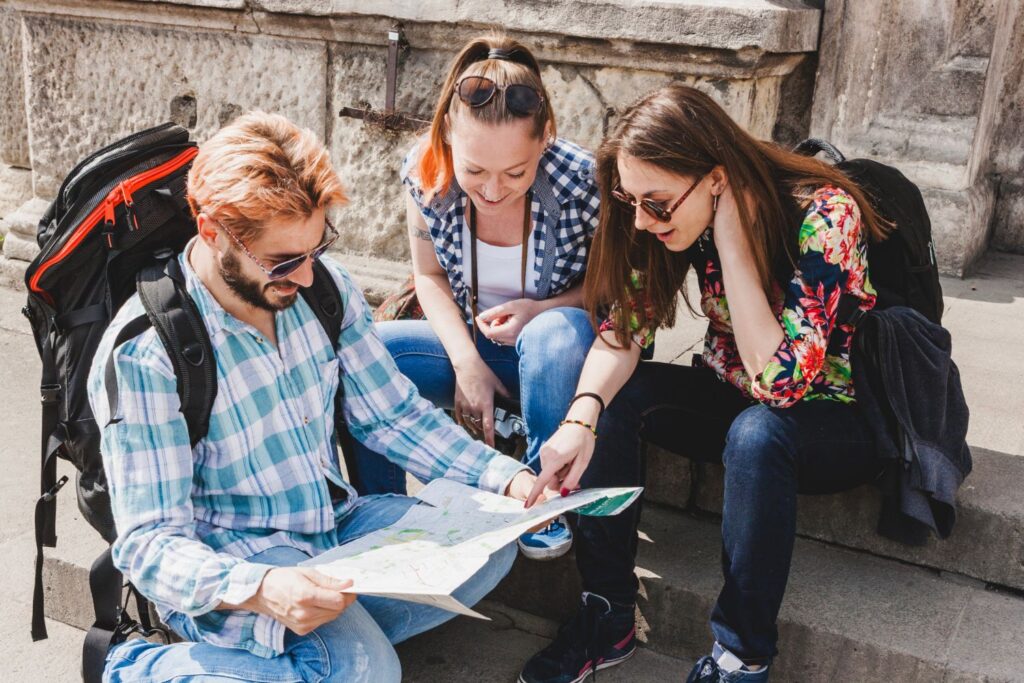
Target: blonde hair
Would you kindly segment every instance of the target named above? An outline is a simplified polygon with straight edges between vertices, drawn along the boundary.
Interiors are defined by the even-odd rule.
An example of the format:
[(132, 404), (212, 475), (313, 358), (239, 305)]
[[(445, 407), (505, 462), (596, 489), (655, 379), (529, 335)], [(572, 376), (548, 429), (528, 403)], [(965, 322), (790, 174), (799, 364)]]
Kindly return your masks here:
[(306, 218), (316, 210), (344, 204), (347, 200), (341, 180), (331, 164), (328, 152), (312, 131), (298, 127), (282, 115), (254, 111), (238, 117), (201, 145), (188, 175), (187, 186), (188, 201), (194, 215), (202, 211), (243, 239), (251, 239), (269, 222), (276, 219)]
[[(550, 98), (544, 87), (536, 59), (524, 45), (501, 34), (492, 34), (475, 38), (465, 45), (451, 64), (439, 97), (428, 134), (424, 140), (419, 156), (418, 171), (421, 186), (428, 201), (436, 194), (442, 194), (448, 190), (454, 174), (451, 149), (445, 118), (447, 114), (469, 115), (486, 123), (494, 124), (522, 120), (531, 120), (531, 132), (535, 139), (542, 138), (549, 124), (551, 138), (556, 136), (555, 120)], [(541, 93), (545, 103), (532, 115), (524, 118), (513, 114), (503, 103), (503, 94), (495, 96), (500, 102), (474, 108), (465, 104), (455, 94), (456, 85), (464, 76), (482, 76), (490, 79), (500, 86), (515, 85), (527, 85)], [(494, 48), (511, 55), (513, 59), (497, 59), (487, 57)]]

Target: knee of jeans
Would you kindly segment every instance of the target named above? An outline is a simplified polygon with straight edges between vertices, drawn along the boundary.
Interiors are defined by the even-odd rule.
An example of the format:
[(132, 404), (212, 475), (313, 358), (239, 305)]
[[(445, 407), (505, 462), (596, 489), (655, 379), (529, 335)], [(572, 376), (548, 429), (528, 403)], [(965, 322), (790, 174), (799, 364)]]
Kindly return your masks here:
[(339, 633), (332, 629), (322, 629), (325, 637), (322, 641), (327, 651), (327, 671), (323, 673), (313, 670), (318, 662), (311, 662), (312, 667), (305, 667), (303, 674), (304, 680), (317, 680), (323, 683), (400, 683), (402, 676), (401, 663), (394, 648), (383, 633), (363, 634), (353, 639), (352, 634), (344, 631)]
[(748, 469), (759, 468), (770, 460), (778, 457), (778, 453), (785, 442), (785, 426), (782, 420), (764, 405), (756, 405), (742, 411), (731, 424), (727, 434), (725, 448), (723, 452), (723, 462), (727, 468), (731, 466)]
[(522, 356), (537, 357), (545, 361), (556, 362), (560, 368), (571, 364), (581, 365), (593, 342), (594, 333), (587, 315), (582, 309), (567, 307), (546, 310), (529, 321), (520, 333), (516, 345), (517, 352)]

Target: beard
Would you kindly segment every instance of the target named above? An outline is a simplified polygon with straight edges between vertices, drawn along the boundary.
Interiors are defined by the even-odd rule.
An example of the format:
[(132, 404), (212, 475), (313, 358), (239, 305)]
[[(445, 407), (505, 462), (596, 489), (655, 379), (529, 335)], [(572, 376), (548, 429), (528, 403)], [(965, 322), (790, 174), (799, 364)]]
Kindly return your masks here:
[(224, 254), (219, 265), (219, 274), (229, 289), (250, 306), (271, 312), (276, 312), (286, 309), (295, 303), (299, 294), (279, 295), (272, 298), (267, 293), (276, 285), (295, 286), (295, 284), (285, 280), (264, 283), (260, 281), (248, 278), (242, 271), (241, 264), (234, 250)]

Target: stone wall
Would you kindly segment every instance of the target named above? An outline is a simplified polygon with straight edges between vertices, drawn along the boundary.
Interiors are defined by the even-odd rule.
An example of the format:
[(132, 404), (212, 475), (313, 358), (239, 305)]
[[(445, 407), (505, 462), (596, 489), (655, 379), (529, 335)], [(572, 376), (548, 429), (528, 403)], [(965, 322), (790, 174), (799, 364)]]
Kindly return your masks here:
[(894, 164), (921, 187), (931, 215), (940, 265), (945, 272), (962, 274), (989, 245), (994, 226), (997, 246), (1024, 251), (1024, 178), (1021, 174), (1024, 145), (1019, 109), (1024, 103), (1024, 88), (1020, 85), (1024, 46), (1020, 0), (830, 0), (826, 4), (812, 117), (812, 134), (832, 139), (848, 156), (868, 156)]
[[(0, 219), (33, 197), (47, 200), (80, 156), (129, 132), (170, 119), (187, 126), (200, 141), (238, 113), (254, 107), (279, 112), (322, 135), (351, 191), (352, 203), (336, 217), (344, 229), (343, 247), (353, 254), (404, 262), (408, 255), (397, 170), (414, 137), (337, 115), (342, 107), (384, 108), (386, 30), (401, 23), (408, 41), (398, 69), (397, 109), (425, 118), (429, 116), (444, 69), (455, 49), (471, 36), (498, 26), (537, 49), (563, 135), (593, 149), (617, 112), (644, 91), (675, 79), (710, 93), (753, 133), (789, 144), (812, 132), (831, 138), (850, 155), (867, 155), (895, 163), (923, 187), (935, 226), (940, 264), (946, 272), (962, 273), (992, 240), (998, 248), (1024, 250), (1024, 143), (1020, 134), (1024, 123), (1024, 22), (1019, 0), (883, 0), (863, 4), (848, 0), (682, 0), (670, 3), (655, 0), (191, 0), (0, 0)], [(32, 245), (18, 244), (4, 250), (23, 256)], [(0, 235), (11, 231), (10, 221), (0, 221)], [(31, 243), (31, 225), (18, 233)]]
[(807, 131), (820, 10), (800, 1), (740, 0), (727, 4), (694, 0), (684, 3), (553, 0), (548, 2), (334, 0), (178, 0), (172, 4), (132, 0), (0, 0), (0, 56), (3, 90), (0, 114), (11, 114), (0, 129), (0, 152), (4, 163), (30, 166), (34, 196), (49, 199), (77, 160), (94, 149), (132, 131), (170, 119), (188, 127), (200, 141), (238, 113), (255, 107), (281, 113), (324, 137), (353, 199), (338, 217), (347, 251), (405, 262), (408, 252), (398, 168), (415, 135), (390, 131), (337, 114), (342, 107), (384, 107), (387, 29), (400, 21), (409, 44), (402, 54), (397, 81), (397, 109), (428, 118), (446, 67), (458, 46), (474, 35), (498, 26), (535, 48), (554, 103), (560, 134), (593, 149), (599, 142), (610, 118), (641, 93), (674, 79), (710, 92), (743, 124), (760, 136), (794, 139)]

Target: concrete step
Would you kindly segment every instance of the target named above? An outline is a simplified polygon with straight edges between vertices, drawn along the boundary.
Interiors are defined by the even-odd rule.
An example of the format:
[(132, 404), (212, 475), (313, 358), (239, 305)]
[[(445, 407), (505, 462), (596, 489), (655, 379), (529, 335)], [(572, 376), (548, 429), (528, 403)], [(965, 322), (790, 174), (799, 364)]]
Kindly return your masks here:
[[(915, 681), (1024, 681), (1019, 652), (1024, 651), (1024, 598), (988, 589), (980, 582), (802, 538), (797, 543), (788, 591), (779, 619), (781, 653), (774, 678), (804, 682), (886, 680)], [(638, 565), (644, 594), (640, 604), (646, 648), (661, 655), (691, 661), (709, 650), (711, 637), (706, 621), (721, 585), (719, 521), (652, 504), (645, 508)], [(78, 515), (73, 497), (62, 499), (58, 521), (58, 548), (46, 550), (45, 573), (48, 617), (81, 629), (91, 625), (92, 609), (87, 580), (89, 564), (105, 546)], [(520, 557), (510, 575), (490, 597), (491, 602), (559, 623), (574, 612), (581, 589), (572, 555), (554, 562), (530, 562)], [(439, 677), (413, 680), (483, 680), (472, 673), (487, 670), (490, 645), (466, 646), (462, 637), (446, 637), (443, 630), (425, 637), (428, 645), (408, 644), (411, 649), (423, 648), (425, 666)], [(528, 633), (511, 636), (520, 663), (554, 634), (550, 628), (529, 627)], [(456, 632), (477, 634), (481, 624), (461, 618), (448, 627)], [(655, 680), (634, 672), (629, 680)], [(498, 622), (486, 629), (504, 629)], [(447, 678), (441, 672), (462, 672)]]
[[(1024, 598), (992, 591), (980, 583), (801, 538), (796, 544), (788, 590), (779, 618), (780, 653), (773, 670), (773, 680), (802, 682), (894, 680), (902, 681), (1024, 681), (1020, 655), (1024, 647)], [(712, 640), (707, 619), (721, 586), (719, 522), (652, 505), (645, 508), (638, 565), (643, 590), (639, 608), (645, 623), (647, 644), (653, 650), (673, 656), (692, 659), (709, 652)], [(540, 616), (563, 620), (574, 611), (580, 588), (573, 558), (567, 556), (555, 562), (518, 562), (510, 575), (491, 597)]]
[[(485, 600), (476, 609), (492, 619), (488, 623), (466, 617), (459, 617), (440, 627), (399, 645), (397, 649), (403, 666), (403, 680), (412, 683), (449, 683), (455, 681), (515, 681), (525, 661), (549, 643), (556, 633), (558, 623), (538, 617), (490, 600)], [(636, 681), (682, 681), (694, 662), (669, 656), (641, 646), (634, 657), (622, 665), (601, 671), (599, 677), (600, 683), (632, 683)]]
[[(965, 575), (990, 584), (1024, 590), (1024, 497), (1020, 497), (1020, 486), (1024, 479), (1024, 457), (973, 448), (974, 470), (959, 492), (957, 523), (949, 539), (940, 540), (933, 536), (921, 547), (909, 546), (880, 537), (875, 531), (882, 497), (874, 486), (864, 486), (842, 494), (822, 496), (799, 496), (798, 533), (803, 536), (861, 550), (915, 564)], [(697, 464), (677, 455), (652, 446), (647, 453), (647, 499), (679, 509), (694, 509), (721, 514), (723, 469), (720, 465)]]
[[(466, 617), (458, 617), (448, 624), (401, 644), (398, 648), (403, 667), (403, 680), (415, 683), (437, 683), (455, 681), (513, 681), (527, 659), (546, 645), (556, 634), (558, 623), (501, 602), (486, 599), (477, 609), (492, 620), (484, 622)], [(92, 625), (93, 611), (88, 585), (88, 571), (92, 561), (106, 546), (79, 515), (73, 497), (60, 500), (58, 522), (58, 547), (45, 550), (44, 577), (46, 593), (46, 613), (52, 623), (65, 624), (84, 631)], [(693, 663), (691, 659), (680, 658), (643, 647), (628, 665), (601, 672), (601, 680), (616, 683), (640, 680), (681, 680)], [(81, 656), (78, 643), (61, 657), (76, 658)], [(67, 633), (58, 626), (54, 632), (67, 642)], [(23, 627), (27, 635), (29, 622), (26, 610)], [(528, 562), (520, 557), (518, 565)], [(29, 571), (27, 565), (18, 570)]]

